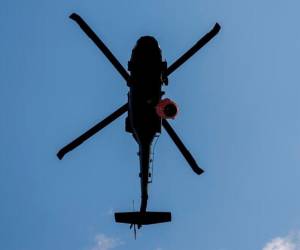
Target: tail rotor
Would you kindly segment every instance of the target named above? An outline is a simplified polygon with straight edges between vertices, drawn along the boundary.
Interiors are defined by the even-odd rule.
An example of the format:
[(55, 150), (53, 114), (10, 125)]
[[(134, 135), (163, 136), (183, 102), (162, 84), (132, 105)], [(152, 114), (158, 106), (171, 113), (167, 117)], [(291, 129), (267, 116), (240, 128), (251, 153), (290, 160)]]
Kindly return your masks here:
[[(130, 225), (130, 229), (132, 229), (133, 227), (134, 233), (134, 238), (136, 241), (137, 230), (136, 229), (136, 225), (138, 224), (133, 223)], [(133, 199), (133, 212), (135, 212), (134, 201)], [(140, 228), (139, 226), (138, 228)]]

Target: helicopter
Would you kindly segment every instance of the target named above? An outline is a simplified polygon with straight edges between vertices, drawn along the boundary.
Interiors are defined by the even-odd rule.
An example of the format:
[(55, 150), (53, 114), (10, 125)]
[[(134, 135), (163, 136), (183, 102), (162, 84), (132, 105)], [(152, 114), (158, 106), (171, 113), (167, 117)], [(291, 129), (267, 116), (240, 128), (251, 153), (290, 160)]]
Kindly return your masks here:
[(140, 228), (145, 225), (167, 222), (171, 222), (171, 212), (159, 212), (147, 211), (149, 178), (151, 178), (150, 168), (152, 144), (155, 137), (160, 134), (163, 127), (166, 131), (186, 160), (191, 168), (197, 175), (201, 175), (205, 171), (200, 168), (192, 155), (185, 146), (168, 121), (168, 119), (174, 119), (178, 112), (178, 108), (175, 102), (167, 98), (162, 98), (165, 93), (162, 89), (162, 85), (168, 85), (168, 76), (172, 73), (217, 35), (221, 28), (218, 23), (206, 34), (172, 64), (168, 66), (166, 61), (162, 60), (162, 52), (156, 39), (151, 36), (143, 36), (138, 39), (132, 51), (131, 57), (128, 63), (128, 71), (124, 68), (104, 43), (78, 14), (74, 13), (68, 16), (78, 24), (83, 31), (95, 44), (106, 57), (123, 78), (129, 88), (128, 97), (128, 102), (126, 103), (104, 119), (67, 145), (58, 151), (57, 156), (61, 161), (64, 156), (121, 116), (126, 113), (125, 128), (126, 132), (131, 133), (138, 145), (139, 149), (138, 153), (140, 164), (140, 171), (139, 175), (141, 188), (141, 202), (139, 211), (135, 212), (119, 212), (115, 213), (115, 222), (130, 224), (131, 229), (133, 225), (136, 234), (136, 227)]

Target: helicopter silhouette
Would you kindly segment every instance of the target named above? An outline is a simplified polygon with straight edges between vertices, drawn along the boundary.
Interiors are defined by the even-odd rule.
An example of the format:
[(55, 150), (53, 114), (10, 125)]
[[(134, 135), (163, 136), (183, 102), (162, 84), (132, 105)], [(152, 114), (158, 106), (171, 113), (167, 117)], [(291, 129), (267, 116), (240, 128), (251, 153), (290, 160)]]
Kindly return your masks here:
[(110, 115), (83, 134), (61, 149), (57, 154), (58, 158), (61, 159), (69, 152), (78, 146), (105, 127), (127, 112), (125, 127), (126, 132), (131, 133), (139, 147), (140, 172), (139, 174), (141, 186), (141, 204), (138, 212), (127, 212), (115, 213), (115, 221), (119, 223), (125, 223), (130, 224), (130, 228), (134, 227), (134, 231), (136, 235), (136, 226), (139, 228), (144, 225), (167, 222), (171, 221), (171, 212), (157, 212), (147, 211), (148, 195), (148, 185), (151, 177), (150, 168), (152, 143), (155, 137), (161, 133), (161, 126), (165, 129), (194, 172), (199, 175), (205, 172), (198, 165), (194, 158), (185, 146), (179, 137), (166, 119), (174, 119), (178, 111), (176, 103), (167, 98), (161, 99), (165, 93), (161, 90), (163, 85), (168, 85), (168, 76), (184, 63), (215, 36), (217, 35), (221, 27), (218, 23), (205, 35), (199, 40), (185, 53), (169, 66), (167, 66), (167, 62), (163, 61), (161, 50), (158, 43), (154, 37), (146, 36), (139, 38), (132, 52), (127, 71), (124, 68), (112, 53), (81, 17), (78, 14), (74, 13), (69, 17), (76, 22), (90, 39), (91, 39), (107, 58), (124, 79), (129, 87), (128, 102), (119, 108)]

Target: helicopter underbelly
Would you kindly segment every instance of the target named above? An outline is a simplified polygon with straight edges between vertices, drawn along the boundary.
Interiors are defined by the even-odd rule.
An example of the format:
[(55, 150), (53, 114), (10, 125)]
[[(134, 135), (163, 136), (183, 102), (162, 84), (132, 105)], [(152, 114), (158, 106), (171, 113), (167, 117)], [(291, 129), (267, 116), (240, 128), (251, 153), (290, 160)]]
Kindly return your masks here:
[(139, 142), (146, 141), (150, 143), (153, 139), (156, 133), (161, 133), (161, 118), (157, 115), (156, 110), (156, 106), (160, 99), (160, 88), (156, 91), (151, 90), (145, 91), (145, 89), (140, 91), (137, 89), (131, 89), (129, 93), (128, 104), (129, 102), (129, 112), (128, 110), (129, 118), (128, 116), (130, 127), (131, 125), (132, 132), (138, 141)]

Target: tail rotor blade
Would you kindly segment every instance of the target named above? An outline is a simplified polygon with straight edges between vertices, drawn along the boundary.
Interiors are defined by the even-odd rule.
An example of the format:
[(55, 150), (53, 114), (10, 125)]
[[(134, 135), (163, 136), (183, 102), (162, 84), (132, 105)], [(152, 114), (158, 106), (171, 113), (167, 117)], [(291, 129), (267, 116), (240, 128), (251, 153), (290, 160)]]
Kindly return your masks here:
[(137, 233), (136, 228), (136, 224), (134, 224), (134, 239), (136, 240)]
[(219, 24), (217, 23), (216, 23), (212, 30), (202, 37), (195, 45), (179, 58), (171, 65), (168, 67), (167, 72), (166, 74), (169, 75), (184, 63), (191, 57), (199, 50), (210, 41), (213, 37), (217, 35), (221, 28)]
[(90, 39), (91, 39), (113, 65), (126, 81), (128, 81), (129, 77), (128, 73), (121, 64), (112, 53), (101, 40), (88, 25), (78, 14), (74, 13), (70, 15), (70, 18), (76, 22)]
[(128, 110), (128, 105), (127, 103), (121, 107), (114, 112), (110, 115), (100, 122), (83, 134), (64, 147), (57, 153), (57, 157), (61, 160), (64, 156), (66, 154), (74, 149), (101, 130), (123, 114)]
[(176, 133), (166, 119), (162, 119), (162, 124), (165, 129), (169, 135), (180, 151), (189, 164), (192, 169), (195, 173), (199, 175), (203, 173), (204, 171), (204, 170), (200, 168), (195, 160), (191, 154), (180, 139)]

